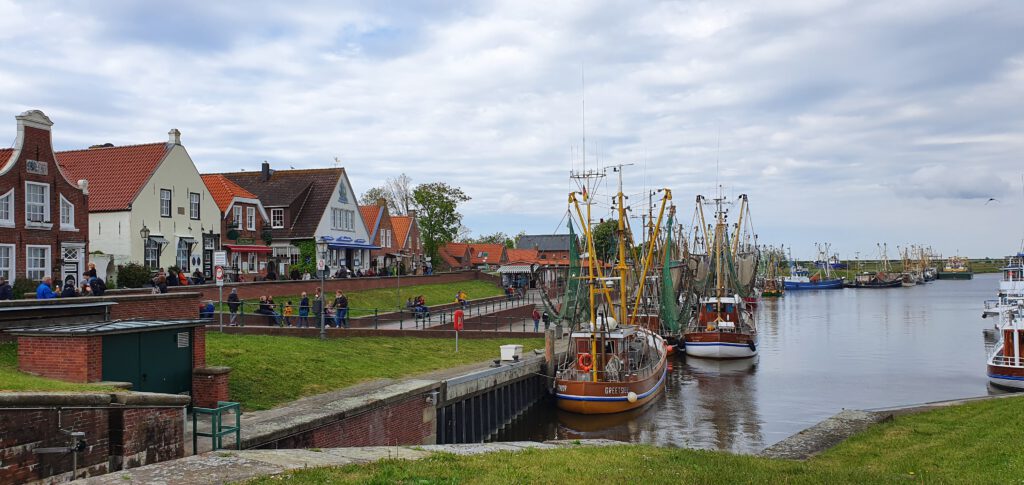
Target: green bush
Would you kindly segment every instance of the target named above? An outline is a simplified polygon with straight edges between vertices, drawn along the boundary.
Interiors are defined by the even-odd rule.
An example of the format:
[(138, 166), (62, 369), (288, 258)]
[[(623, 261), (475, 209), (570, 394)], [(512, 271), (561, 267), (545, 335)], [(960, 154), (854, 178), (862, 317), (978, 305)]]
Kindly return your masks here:
[(131, 262), (127, 264), (118, 266), (117, 286), (121, 288), (139, 288), (149, 283), (151, 279), (149, 269), (138, 263)]
[(31, 298), (35, 298), (35, 293), (38, 283), (29, 279), (21, 278), (17, 278), (12, 286), (13, 296), (14, 299)]

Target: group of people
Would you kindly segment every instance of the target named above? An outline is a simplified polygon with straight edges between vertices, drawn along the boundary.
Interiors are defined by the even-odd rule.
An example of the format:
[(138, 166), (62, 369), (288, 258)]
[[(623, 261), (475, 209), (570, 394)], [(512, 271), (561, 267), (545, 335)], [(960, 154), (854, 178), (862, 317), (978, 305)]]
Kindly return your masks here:
[(426, 304), (424, 295), (420, 295), (414, 298), (407, 299), (406, 308), (414, 313), (417, 318), (429, 318), (429, 308)]
[[(36, 299), (45, 299), (64, 298), (84, 296), (102, 296), (106, 291), (106, 285), (103, 279), (98, 277), (94, 263), (89, 263), (86, 270), (83, 274), (79, 285), (77, 285), (73, 276), (68, 276), (61, 287), (56, 286), (52, 276), (46, 276), (36, 288)], [(0, 277), (0, 300), (8, 300), (13, 299), (13, 288), (4, 278)]]
[[(292, 300), (288, 300), (283, 304), (277, 305), (271, 295), (260, 296), (258, 306), (254, 313), (264, 315), (268, 318), (271, 325), (303, 328), (310, 327), (310, 317), (313, 317), (314, 326), (319, 327), (322, 316), (326, 325), (338, 328), (349, 328), (348, 315), (348, 298), (341, 290), (337, 290), (334, 298), (330, 305), (325, 308), (324, 300), (318, 288), (311, 300), (306, 291), (302, 293), (296, 308)], [(229, 325), (238, 326), (238, 314), (244, 313), (243, 302), (239, 297), (236, 288), (232, 288), (227, 300), (229, 315)]]
[(205, 278), (199, 270), (197, 269), (190, 278), (184, 271), (175, 272), (173, 269), (166, 271), (162, 267), (157, 270), (156, 274), (152, 279), (153, 293), (167, 293), (169, 286), (186, 286), (196, 284), (205, 284)]

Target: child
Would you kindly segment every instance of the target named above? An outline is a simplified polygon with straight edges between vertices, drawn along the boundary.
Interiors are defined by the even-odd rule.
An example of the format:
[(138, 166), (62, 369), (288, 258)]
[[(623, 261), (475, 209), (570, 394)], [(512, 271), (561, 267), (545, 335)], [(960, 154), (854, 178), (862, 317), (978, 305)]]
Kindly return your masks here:
[(292, 301), (288, 300), (286, 304), (283, 311), (284, 315), (285, 326), (292, 326), (291, 318), (293, 314), (293, 310)]

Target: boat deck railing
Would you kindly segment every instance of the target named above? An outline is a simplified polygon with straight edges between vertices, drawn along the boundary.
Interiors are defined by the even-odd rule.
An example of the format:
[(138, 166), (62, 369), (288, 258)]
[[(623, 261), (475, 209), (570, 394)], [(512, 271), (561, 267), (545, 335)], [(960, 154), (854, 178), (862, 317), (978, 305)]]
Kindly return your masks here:
[[(654, 374), (656, 370), (656, 366), (644, 366), (646, 367), (629, 372), (618, 371), (618, 372), (597, 371), (597, 381), (623, 382), (638, 381), (644, 380)], [(592, 380), (594, 371), (585, 372), (575, 367), (560, 370), (559, 378), (564, 380), (585, 382)]]
[(1024, 368), (1024, 356), (1018, 357), (1009, 357), (1002, 355), (994, 355), (991, 360), (991, 365), (996, 365), (1008, 367), (1013, 367)]

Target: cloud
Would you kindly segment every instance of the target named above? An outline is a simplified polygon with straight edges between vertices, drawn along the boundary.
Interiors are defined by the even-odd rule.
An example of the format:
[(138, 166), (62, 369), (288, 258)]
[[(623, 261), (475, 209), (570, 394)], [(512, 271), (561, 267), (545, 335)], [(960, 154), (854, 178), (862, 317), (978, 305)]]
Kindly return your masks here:
[(1011, 191), (1010, 184), (996, 175), (968, 168), (958, 169), (952, 168), (946, 165), (933, 165), (920, 168), (912, 173), (904, 183), (892, 186), (893, 190), (902, 197), (922, 197), (926, 199), (986, 199), (1004, 195)]

